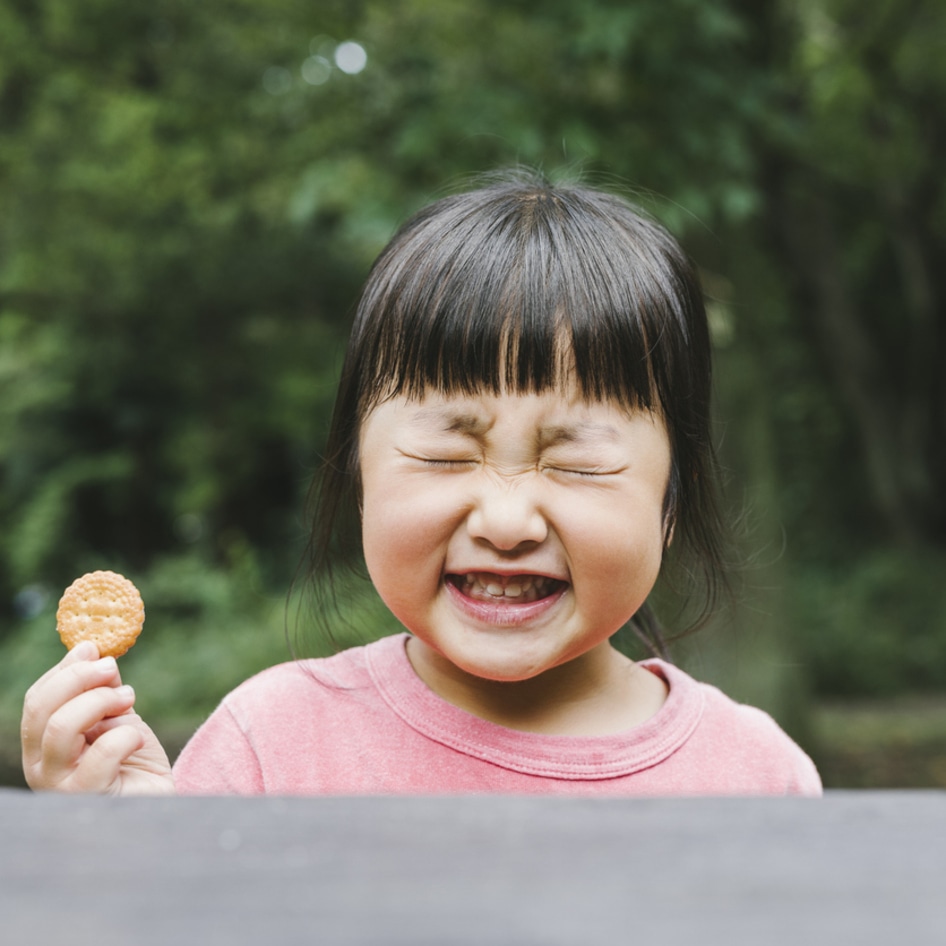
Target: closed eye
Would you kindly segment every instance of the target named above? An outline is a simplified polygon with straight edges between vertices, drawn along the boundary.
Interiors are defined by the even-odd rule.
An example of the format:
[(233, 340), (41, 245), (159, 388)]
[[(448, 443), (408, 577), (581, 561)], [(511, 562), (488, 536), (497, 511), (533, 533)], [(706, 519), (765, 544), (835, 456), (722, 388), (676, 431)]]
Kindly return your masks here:
[(600, 477), (614, 474), (619, 471), (603, 468), (584, 468), (557, 466), (550, 466), (545, 469), (553, 473), (562, 474), (579, 477)]
[(445, 469), (465, 467), (477, 462), (474, 457), (466, 456), (452, 456), (440, 454), (429, 454), (424, 451), (418, 451), (399, 449), (400, 455), (406, 459), (429, 468), (441, 468)]
[(565, 464), (550, 464), (544, 468), (546, 473), (560, 474), (564, 476), (571, 476), (589, 479), (608, 476), (614, 476), (622, 471), (622, 467), (604, 466), (573, 466)]
[(476, 461), (472, 459), (461, 459), (430, 457), (415, 457), (429, 468), (450, 469), (456, 469), (465, 468), (473, 465)]

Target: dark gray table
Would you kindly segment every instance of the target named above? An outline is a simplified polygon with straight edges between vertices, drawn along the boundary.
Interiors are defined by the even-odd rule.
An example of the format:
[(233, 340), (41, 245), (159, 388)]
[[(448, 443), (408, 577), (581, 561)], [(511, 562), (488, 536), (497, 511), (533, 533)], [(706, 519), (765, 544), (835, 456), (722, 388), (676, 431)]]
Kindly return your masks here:
[(832, 793), (822, 801), (739, 799), (597, 801), (536, 798), (113, 799), (43, 795), (0, 789), (0, 942), (12, 946), (59, 944), (102, 946), (289, 944), (537, 944), (597, 944), (854, 946), (946, 943), (946, 793)]

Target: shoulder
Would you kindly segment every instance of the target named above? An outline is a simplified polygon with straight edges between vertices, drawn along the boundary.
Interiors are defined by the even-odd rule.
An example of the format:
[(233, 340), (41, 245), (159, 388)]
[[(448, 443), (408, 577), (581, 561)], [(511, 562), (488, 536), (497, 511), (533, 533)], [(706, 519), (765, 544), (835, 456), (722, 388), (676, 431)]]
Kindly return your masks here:
[(319, 695), (343, 693), (371, 686), (366, 653), (373, 645), (350, 648), (330, 657), (288, 661), (268, 668), (247, 679), (224, 697), (222, 705), (233, 712), (252, 704), (276, 705), (300, 698), (317, 699)]
[(812, 760), (769, 714), (759, 708), (735, 701), (715, 686), (697, 681), (683, 670), (660, 661), (647, 661), (647, 667), (665, 678), (673, 695), (700, 704), (699, 722), (688, 741), (687, 749), (705, 758), (715, 772), (736, 789), (775, 793), (818, 795), (822, 792), (820, 777)]
[[(329, 658), (286, 662), (261, 671), (231, 691), (191, 738), (175, 763), (174, 770), (179, 792), (188, 793), (258, 794), (263, 793), (319, 793), (321, 771), (313, 760), (328, 759), (330, 768), (333, 760), (332, 747), (347, 746), (352, 729), (377, 730), (380, 702), (367, 669), (367, 654), (374, 645), (349, 649)], [(309, 760), (309, 764), (299, 765), (299, 759)]]

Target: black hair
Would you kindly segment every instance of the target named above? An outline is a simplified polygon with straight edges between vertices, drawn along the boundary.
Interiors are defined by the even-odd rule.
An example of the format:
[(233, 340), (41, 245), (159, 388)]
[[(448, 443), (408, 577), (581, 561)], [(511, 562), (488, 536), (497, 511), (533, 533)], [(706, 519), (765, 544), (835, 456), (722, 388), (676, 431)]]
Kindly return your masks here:
[[(664, 504), (665, 546), (672, 545), (679, 589), (696, 612), (688, 631), (702, 624), (726, 584), (715, 456), (710, 433), (711, 350), (703, 297), (696, 269), (673, 236), (624, 198), (583, 185), (554, 185), (536, 173), (516, 171), (471, 191), (445, 197), (419, 211), (398, 230), (372, 267), (358, 305), (342, 371), (324, 459), (311, 496), (312, 525), (308, 559), (322, 623), (334, 597), (333, 579), (339, 569), (363, 570), (360, 541), (358, 440), (361, 422), (373, 407), (389, 396), (488, 392), (537, 393), (557, 388), (569, 375), (585, 398), (614, 400), (629, 408), (651, 410), (663, 418), (670, 438), (672, 466)], [(665, 641), (650, 606), (645, 604), (629, 623), (653, 653), (666, 656)]]

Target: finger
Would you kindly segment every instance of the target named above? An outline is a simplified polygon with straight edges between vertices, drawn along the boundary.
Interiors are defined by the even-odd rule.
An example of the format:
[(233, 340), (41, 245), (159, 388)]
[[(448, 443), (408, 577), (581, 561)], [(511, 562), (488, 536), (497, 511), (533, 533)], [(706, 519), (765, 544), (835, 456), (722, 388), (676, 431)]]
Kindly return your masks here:
[(120, 788), (120, 773), (122, 765), (129, 757), (142, 748), (145, 740), (144, 734), (134, 725), (125, 724), (113, 728), (99, 736), (88, 748), (68, 779), (70, 790), (85, 792), (118, 792)]
[(129, 726), (136, 729), (142, 736), (143, 740), (139, 749), (134, 752), (133, 756), (124, 760), (127, 767), (133, 765), (140, 770), (155, 773), (170, 773), (171, 766), (166, 751), (148, 725), (132, 708), (121, 715), (105, 719), (86, 734), (89, 741), (94, 742), (103, 734), (121, 726)]
[(33, 688), (43, 686), (46, 681), (60, 672), (63, 668), (82, 660), (88, 661), (98, 659), (98, 646), (92, 641), (82, 641), (66, 653), (64, 657), (34, 682)]
[[(116, 660), (112, 656), (100, 659), (84, 659), (80, 657), (68, 663), (64, 661), (34, 684), (26, 693), (21, 728), (21, 736), (24, 753), (29, 754), (39, 750), (50, 718), (57, 710), (80, 694), (91, 688), (104, 686), (117, 687), (121, 685), (121, 679)], [(97, 653), (94, 643), (92, 653)]]
[(132, 725), (144, 732), (150, 731), (143, 719), (134, 711), (135, 707), (131, 706), (123, 712), (103, 719), (88, 729), (85, 733), (86, 740), (90, 744), (97, 740), (102, 734), (122, 725)]
[(59, 666), (66, 666), (80, 660), (94, 660), (99, 658), (98, 644), (91, 640), (81, 641), (68, 651), (59, 663)]
[(122, 687), (101, 686), (81, 693), (56, 710), (50, 717), (43, 733), (39, 752), (31, 758), (32, 768), (40, 770), (34, 775), (44, 788), (58, 784), (70, 775), (79, 763), (88, 746), (86, 733), (107, 717), (120, 715), (133, 705), (135, 697), (131, 687)]

